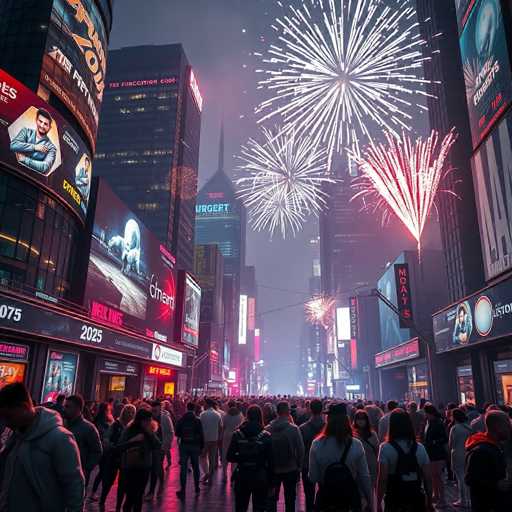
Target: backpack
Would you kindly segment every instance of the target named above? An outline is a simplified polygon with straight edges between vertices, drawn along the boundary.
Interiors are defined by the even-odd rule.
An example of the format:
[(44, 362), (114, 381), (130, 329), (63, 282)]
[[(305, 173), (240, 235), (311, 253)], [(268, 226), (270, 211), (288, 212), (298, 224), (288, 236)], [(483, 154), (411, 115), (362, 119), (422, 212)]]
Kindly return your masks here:
[(262, 469), (264, 461), (263, 453), (265, 448), (263, 439), (264, 441), (265, 432), (263, 431), (256, 436), (247, 438), (241, 430), (239, 431), (238, 450), (238, 460), (239, 458), (238, 467), (242, 470), (249, 470), (254, 471)]
[(352, 445), (352, 440), (350, 437), (339, 461), (331, 464), (327, 467), (324, 473), (323, 481), (320, 487), (319, 500), (319, 510), (324, 511), (332, 511), (341, 512), (356, 511), (360, 510), (361, 502), (358, 487), (350, 469), (345, 462)]
[(421, 472), (416, 455), (418, 445), (415, 441), (407, 454), (396, 441), (390, 443), (398, 455), (395, 474), (390, 476), (388, 482), (388, 488), (386, 492), (386, 501), (392, 509), (402, 506), (404, 510), (415, 510), (419, 511), (424, 510), (425, 500), (422, 488), (422, 479)]
[(126, 447), (122, 450), (121, 459), (121, 468), (127, 470), (141, 469), (145, 469), (147, 466), (146, 447), (144, 446), (144, 442), (138, 442), (130, 445)]
[(272, 445), (273, 461), (275, 466), (278, 467), (287, 462), (291, 460), (295, 459), (295, 455), (290, 439), (286, 432), (289, 427), (284, 428), (277, 431), (272, 431), (271, 436), (272, 441)]

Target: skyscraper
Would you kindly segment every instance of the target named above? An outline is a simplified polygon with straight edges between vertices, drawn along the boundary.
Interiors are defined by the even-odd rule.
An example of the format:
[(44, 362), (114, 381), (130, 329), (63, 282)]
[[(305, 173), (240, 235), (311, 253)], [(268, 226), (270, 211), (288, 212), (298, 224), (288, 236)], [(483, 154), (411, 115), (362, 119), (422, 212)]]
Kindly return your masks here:
[(194, 260), (194, 229), (200, 135), (201, 111), (203, 102), (195, 75), (180, 44), (130, 47), (109, 52), (109, 64), (96, 155), (96, 174), (105, 177), (119, 196), (176, 256), (178, 268), (192, 271)]

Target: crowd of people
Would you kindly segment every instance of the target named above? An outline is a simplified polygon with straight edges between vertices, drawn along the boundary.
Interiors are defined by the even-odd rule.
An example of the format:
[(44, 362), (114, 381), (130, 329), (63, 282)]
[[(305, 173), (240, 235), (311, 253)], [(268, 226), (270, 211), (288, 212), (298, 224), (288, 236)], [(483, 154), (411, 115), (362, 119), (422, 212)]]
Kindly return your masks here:
[(0, 512), (31, 511), (81, 512), (87, 500), (98, 501), (102, 511), (117, 479), (116, 512), (142, 511), (143, 502), (158, 499), (165, 492), (165, 473), (172, 465), (171, 448), (176, 437), (180, 464), (178, 499), (187, 502), (187, 478), (192, 475), (195, 495), (201, 495), (201, 485), (210, 485), (220, 479), (234, 489), (235, 512), (248, 512), (251, 501), (253, 512), (275, 512), (282, 494), (286, 512), (296, 512), (298, 490), (302, 487), (307, 512), (414, 512), (442, 510), (447, 507), (445, 491), (447, 485), (457, 485), (458, 498), (451, 506), (476, 512), (512, 511), (512, 410), (487, 403), (480, 411), (471, 404), (436, 406), (429, 403), (355, 402), (275, 396), (271, 397), (221, 398), (186, 396), (156, 400), (126, 399), (87, 404), (79, 395), (59, 396), (54, 403), (36, 407), (23, 384), (10, 384), (0, 390)]

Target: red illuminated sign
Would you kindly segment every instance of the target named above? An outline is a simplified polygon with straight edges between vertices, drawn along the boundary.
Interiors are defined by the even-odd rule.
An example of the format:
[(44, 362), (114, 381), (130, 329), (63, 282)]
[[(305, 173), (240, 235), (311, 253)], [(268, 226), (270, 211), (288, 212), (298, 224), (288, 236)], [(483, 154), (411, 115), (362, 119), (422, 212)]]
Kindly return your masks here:
[(408, 342), (375, 355), (375, 367), (377, 368), (398, 362), (405, 361), (419, 357), (420, 355), (419, 339), (416, 338)]
[(168, 377), (172, 375), (172, 370), (168, 368), (162, 367), (153, 366), (149, 366), (148, 368), (147, 366), (147, 374), (150, 375), (158, 376), (163, 377)]
[(166, 77), (159, 79), (140, 80), (136, 80), (117, 82), (110, 82), (108, 85), (109, 89), (126, 88), (153, 87), (160, 85), (172, 85), (177, 83), (177, 77)]
[(29, 347), (25, 345), (21, 345), (9, 343), (5, 343), (1, 342), (0, 345), (0, 358), (18, 361), (27, 361), (28, 359)]
[(91, 303), (91, 317), (98, 320), (106, 322), (119, 327), (123, 326), (123, 322), (124, 314), (120, 311), (105, 305), (99, 302), (92, 300)]
[(202, 111), (203, 107), (203, 99), (201, 95), (200, 91), (196, 78), (192, 69), (191, 68), (190, 75), (190, 86), (195, 100), (198, 107), (199, 111)]
[(412, 301), (411, 294), (410, 277), (409, 268), (407, 263), (394, 265), (397, 296), (397, 303), (400, 316), (400, 328), (410, 328), (413, 318)]

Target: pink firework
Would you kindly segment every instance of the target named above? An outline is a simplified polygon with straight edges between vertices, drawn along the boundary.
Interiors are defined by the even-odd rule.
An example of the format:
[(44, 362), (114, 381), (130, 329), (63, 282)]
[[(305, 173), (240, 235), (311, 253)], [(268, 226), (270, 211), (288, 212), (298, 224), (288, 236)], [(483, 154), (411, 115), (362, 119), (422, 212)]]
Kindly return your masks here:
[[(433, 131), (427, 139), (419, 138), (414, 142), (404, 133), (401, 138), (386, 133), (387, 144), (371, 143), (362, 156), (351, 154), (360, 169), (361, 176), (355, 180), (353, 186), (356, 192), (352, 199), (361, 198), (367, 207), (375, 211), (381, 210), (384, 224), (393, 212), (403, 223), (418, 243), (418, 250), (421, 250), (421, 236), (432, 209), (435, 205), (435, 199), (443, 178), (453, 169), (447, 165), (447, 156), (457, 137), (453, 128), (441, 141), (438, 133)], [(443, 191), (456, 195), (450, 189)]]

